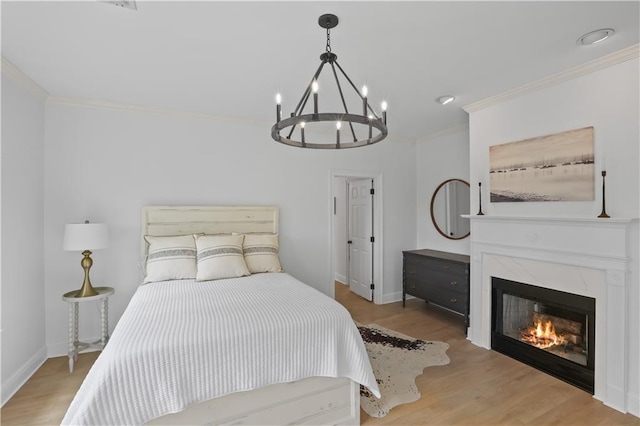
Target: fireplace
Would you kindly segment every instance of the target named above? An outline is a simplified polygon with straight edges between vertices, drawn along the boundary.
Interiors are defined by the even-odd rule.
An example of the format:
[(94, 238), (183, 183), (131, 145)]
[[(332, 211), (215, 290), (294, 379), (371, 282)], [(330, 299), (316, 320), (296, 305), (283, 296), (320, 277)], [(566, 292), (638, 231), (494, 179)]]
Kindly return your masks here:
[[(593, 336), (587, 336), (589, 348), (593, 348), (593, 397), (622, 412), (630, 412), (640, 417), (640, 366), (637, 362), (640, 352), (640, 314), (637, 309), (637, 300), (640, 300), (639, 267), (632, 259), (637, 259), (640, 246), (640, 221), (623, 219), (510, 217), (486, 215), (471, 216), (470, 325), (468, 337), (473, 343), (484, 348), (492, 349), (492, 277), (499, 277), (503, 279), (595, 299), (595, 328)], [(568, 369), (580, 364), (570, 361)], [(547, 351), (540, 350), (541, 357)]]
[(579, 295), (492, 277), (492, 321), (491, 348), (554, 376), (590, 393), (594, 394), (595, 328), (595, 299)]

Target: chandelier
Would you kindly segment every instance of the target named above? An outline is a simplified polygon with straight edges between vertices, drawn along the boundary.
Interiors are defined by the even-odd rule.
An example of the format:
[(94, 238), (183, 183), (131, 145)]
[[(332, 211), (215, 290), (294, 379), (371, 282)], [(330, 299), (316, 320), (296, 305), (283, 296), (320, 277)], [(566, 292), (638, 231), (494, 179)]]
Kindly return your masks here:
[[(384, 139), (388, 133), (387, 127), (386, 102), (382, 102), (381, 107), (382, 113), (381, 117), (374, 111), (367, 99), (368, 91), (365, 85), (360, 91), (354, 84), (337, 61), (337, 55), (331, 51), (330, 36), (330, 29), (336, 27), (338, 23), (338, 17), (332, 14), (324, 14), (318, 18), (318, 23), (321, 27), (326, 29), (327, 36), (326, 51), (320, 55), (321, 63), (311, 79), (295, 109), (288, 118), (283, 118), (281, 104), (281, 94), (276, 94), (276, 111), (277, 119), (271, 130), (271, 135), (274, 140), (284, 144), (303, 148), (324, 149), (337, 149), (358, 147), (372, 145)], [(323, 69), (326, 64), (330, 65), (344, 112), (319, 112), (319, 85), (318, 80)], [(330, 122), (335, 123), (335, 137), (321, 143), (307, 141), (305, 137), (305, 127), (313, 123)], [(339, 76), (339, 72), (354, 91), (359, 99), (356, 109), (360, 114), (349, 111)], [(344, 122), (347, 127), (341, 141), (341, 131)], [(307, 103), (312, 104), (307, 108), (313, 112), (304, 112)], [(311, 97), (313, 102), (308, 102)], [(323, 90), (323, 94), (328, 92)]]

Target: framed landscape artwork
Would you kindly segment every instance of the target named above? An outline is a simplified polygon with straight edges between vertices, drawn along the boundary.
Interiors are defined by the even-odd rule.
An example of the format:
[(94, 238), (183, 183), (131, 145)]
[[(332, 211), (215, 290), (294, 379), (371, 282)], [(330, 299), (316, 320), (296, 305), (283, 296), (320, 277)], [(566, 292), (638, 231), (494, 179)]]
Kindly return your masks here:
[(595, 199), (594, 131), (593, 126), (519, 141), (490, 146), (490, 202), (568, 201), (590, 201)]

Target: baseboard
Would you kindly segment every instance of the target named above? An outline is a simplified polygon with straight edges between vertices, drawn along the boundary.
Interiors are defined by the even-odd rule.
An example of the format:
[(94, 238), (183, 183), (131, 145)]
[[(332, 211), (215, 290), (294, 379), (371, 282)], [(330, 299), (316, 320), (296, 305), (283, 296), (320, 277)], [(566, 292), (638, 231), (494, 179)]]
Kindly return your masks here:
[(47, 351), (46, 347), (43, 347), (25, 363), (4, 383), (2, 383), (1, 396), (1, 401), (3, 407), (11, 398), (43, 364), (47, 359)]
[(346, 276), (345, 276), (341, 274), (335, 274), (334, 279), (336, 281), (340, 282), (341, 284), (346, 285), (347, 281)]
[(632, 395), (628, 394), (627, 397), (627, 409), (629, 413), (637, 417), (640, 417), (640, 396), (636, 395)]
[[(393, 292), (395, 293), (383, 294), (382, 299), (379, 304), (383, 304), (392, 303), (400, 301), (402, 301), (402, 292)], [(407, 300), (414, 297), (407, 295), (407, 297), (406, 295)]]

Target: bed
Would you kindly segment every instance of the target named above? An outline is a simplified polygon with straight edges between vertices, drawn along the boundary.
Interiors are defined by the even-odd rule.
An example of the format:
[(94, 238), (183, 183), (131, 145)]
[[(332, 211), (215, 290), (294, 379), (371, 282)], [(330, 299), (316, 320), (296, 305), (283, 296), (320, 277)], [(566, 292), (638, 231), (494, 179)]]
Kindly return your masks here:
[[(188, 278), (146, 282), (138, 288), (114, 330), (109, 342), (92, 367), (66, 413), (63, 424), (359, 424), (359, 391), (361, 384), (379, 396), (378, 388), (360, 335), (348, 312), (338, 303), (284, 272), (267, 272), (214, 280)], [(147, 255), (152, 237), (193, 236), (198, 243), (213, 235), (278, 236), (278, 208), (269, 206), (152, 207), (142, 208), (142, 254)], [(198, 278), (203, 269), (198, 250)]]

